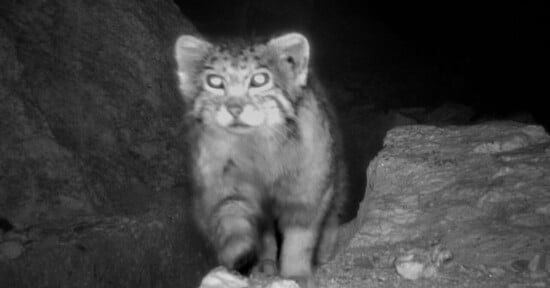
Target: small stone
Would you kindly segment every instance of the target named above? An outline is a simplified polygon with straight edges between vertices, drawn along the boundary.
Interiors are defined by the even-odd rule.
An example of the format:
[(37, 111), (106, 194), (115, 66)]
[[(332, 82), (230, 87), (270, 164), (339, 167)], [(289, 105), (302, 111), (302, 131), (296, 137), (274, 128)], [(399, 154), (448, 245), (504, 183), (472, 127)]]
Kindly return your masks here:
[(543, 270), (539, 267), (541, 263), (541, 255), (536, 254), (532, 259), (531, 259), (528, 265), (528, 268), (530, 272), (536, 272), (541, 270)]
[(163, 230), (165, 228), (164, 224), (161, 221), (155, 220), (151, 222), (146, 225), (150, 228), (153, 229)]
[(207, 274), (203, 279), (201, 283), (199, 288), (245, 288), (249, 286), (247, 279), (236, 274), (229, 272), (226, 268), (222, 267), (217, 267)]
[(439, 245), (436, 245), (433, 249), (431, 253), (431, 258), (432, 264), (436, 267), (438, 267), (445, 263), (449, 261), (453, 258), (453, 256), (450, 250), (446, 249)]
[(538, 279), (545, 278), (548, 276), (547, 267), (547, 257), (546, 253), (542, 253), (544, 254), (538, 254), (533, 257), (529, 262), (528, 267), (530, 273), (530, 277), (533, 279)]
[(536, 208), (535, 212), (541, 214), (546, 215), (550, 215), (550, 203), (547, 204), (543, 206), (539, 206), (541, 207)]
[(4, 257), (8, 259), (15, 259), (19, 257), (24, 251), (25, 249), (21, 243), (14, 241), (5, 241), (7, 242), (0, 243), (0, 258)]
[(417, 262), (399, 262), (401, 263), (396, 263), (396, 269), (399, 274), (400, 275), (405, 278), (410, 280), (414, 280), (419, 279), (423, 275), (425, 267), (424, 264)]
[(278, 280), (273, 282), (266, 288), (300, 288), (300, 287), (295, 281), (291, 280)]
[(491, 273), (492, 276), (497, 277), (501, 277), (506, 274), (506, 271), (503, 269), (499, 267), (493, 267), (488, 269), (488, 272)]

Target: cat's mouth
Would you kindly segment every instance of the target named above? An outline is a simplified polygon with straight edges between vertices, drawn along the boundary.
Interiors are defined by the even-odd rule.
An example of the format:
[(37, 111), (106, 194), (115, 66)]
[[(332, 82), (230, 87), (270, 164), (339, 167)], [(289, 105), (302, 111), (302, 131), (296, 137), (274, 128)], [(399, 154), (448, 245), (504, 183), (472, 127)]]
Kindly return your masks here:
[(227, 129), (232, 132), (239, 133), (245, 133), (250, 131), (254, 129), (256, 127), (245, 123), (239, 120), (233, 120), (230, 124), (226, 126)]

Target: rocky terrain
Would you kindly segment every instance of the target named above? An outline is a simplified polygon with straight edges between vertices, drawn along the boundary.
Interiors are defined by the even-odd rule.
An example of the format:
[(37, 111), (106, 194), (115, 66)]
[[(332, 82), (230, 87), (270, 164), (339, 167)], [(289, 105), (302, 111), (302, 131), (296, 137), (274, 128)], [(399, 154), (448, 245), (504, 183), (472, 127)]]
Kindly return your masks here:
[[(190, 191), (188, 181), (183, 105), (176, 88), (172, 48), (177, 35), (198, 32), (170, 0), (30, 1), (1, 1), (0, 6), (0, 181), (0, 287), (199, 287), (202, 281), (204, 287), (294, 287), (294, 282), (254, 275), (250, 280), (217, 268), (210, 248), (196, 231), (189, 214)], [(541, 126), (516, 122), (487, 122), (466, 107), (449, 105), (434, 109), (413, 108), (386, 113), (352, 99), (352, 94), (367, 90), (330, 82), (328, 89), (342, 96), (338, 108), (342, 111), (347, 153), (352, 181), (345, 222), (342, 227), (337, 258), (320, 268), (317, 278), (320, 287), (548, 287), (550, 270), (550, 138)], [(532, 123), (529, 114), (518, 119)], [(385, 96), (379, 88), (377, 97)]]
[(349, 225), (358, 231), (337, 259), (322, 269), (319, 278), (322, 287), (546, 287), (549, 283), (550, 261), (548, 257), (550, 236), (550, 138), (542, 127), (509, 122), (489, 122), (471, 126), (452, 126), (443, 128), (432, 126), (405, 126), (391, 130), (384, 141), (384, 148), (369, 165), (367, 191), (357, 219)]
[(173, 43), (179, 34), (196, 32), (172, 1), (8, 1), (0, 3), (0, 124), (0, 287), (178, 287), (195, 285), (212, 264), (208, 252), (191, 224), (188, 208), (189, 191), (186, 187), (186, 159), (183, 122), (183, 108), (177, 89), (173, 59)]
[[(340, 253), (332, 262), (321, 267), (317, 275), (318, 287), (532, 287), (547, 287), (550, 283), (550, 137), (542, 127), (511, 122), (490, 122), (478, 125), (441, 127), (417, 125), (399, 127), (391, 130), (385, 138), (383, 150), (371, 161), (368, 170), (368, 182), (364, 199), (356, 219), (342, 227)], [(269, 278), (257, 287), (294, 287), (295, 283)], [(204, 288), (229, 287), (222, 281), (220, 285), (203, 286)], [(224, 271), (216, 270), (208, 277), (216, 277)], [(251, 279), (252, 288), (256, 280)]]

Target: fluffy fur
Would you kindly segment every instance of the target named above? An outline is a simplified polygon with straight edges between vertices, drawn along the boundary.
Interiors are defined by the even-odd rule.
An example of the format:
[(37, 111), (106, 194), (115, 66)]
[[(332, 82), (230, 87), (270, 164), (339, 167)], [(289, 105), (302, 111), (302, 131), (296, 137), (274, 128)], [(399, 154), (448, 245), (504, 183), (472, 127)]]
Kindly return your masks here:
[(180, 90), (188, 108), (192, 123), (189, 138), (192, 144), (192, 164), (193, 178), (197, 193), (194, 199), (195, 219), (216, 250), (220, 264), (243, 273), (252, 268), (259, 272), (280, 274), (285, 277), (293, 278), (306, 287), (314, 286), (312, 276), (315, 264), (327, 260), (332, 254), (337, 231), (337, 218), (345, 184), (345, 174), (342, 162), (340, 138), (332, 110), (322, 89), (309, 72), (309, 43), (305, 37), (296, 33), (290, 33), (259, 44), (248, 44), (238, 41), (214, 44), (197, 37), (184, 35), (177, 40), (175, 52)]

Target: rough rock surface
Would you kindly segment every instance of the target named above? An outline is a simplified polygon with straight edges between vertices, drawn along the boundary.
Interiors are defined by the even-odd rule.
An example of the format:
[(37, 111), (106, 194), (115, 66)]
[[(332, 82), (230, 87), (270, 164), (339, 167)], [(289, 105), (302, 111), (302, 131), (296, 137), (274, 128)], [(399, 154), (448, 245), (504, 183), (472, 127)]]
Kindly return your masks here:
[(320, 287), (545, 287), (549, 286), (550, 217), (550, 138), (543, 128), (511, 122), (495, 122), (471, 126), (453, 126), (442, 128), (431, 126), (405, 126), (392, 129), (385, 139), (384, 148), (371, 163), (368, 169), (368, 183), (365, 198), (361, 205), (359, 216), (344, 229), (350, 235), (358, 231), (346, 247), (333, 262), (322, 267), (318, 274)]
[(142, 200), (163, 199), (157, 195), (173, 185), (183, 173), (184, 154), (177, 150), (177, 135), (181, 132), (182, 106), (176, 89), (172, 56), (172, 45), (178, 34), (193, 31), (193, 27), (180, 16), (178, 8), (169, 1), (103, 1), (85, 2), (63, 1), (2, 1), (0, 29), (0, 60), (2, 64), (0, 95), (2, 121), (0, 125), (0, 155), (2, 182), (0, 193), (2, 216), (19, 225), (29, 225), (52, 218), (58, 220), (64, 216), (71, 218), (75, 214), (113, 213), (123, 211), (129, 214), (138, 214), (159, 202)]
[(197, 283), (208, 265), (202, 243), (189, 223), (186, 202), (190, 193), (185, 190), (186, 163), (185, 144), (181, 142), (183, 109), (176, 87), (173, 58), (173, 44), (180, 33), (192, 33), (196, 30), (181, 14), (177, 6), (168, 0), (30, 1), (0, 0), (0, 200), (0, 287), (183, 287)]
[[(0, 1), (0, 235), (0, 287), (197, 287), (212, 264), (208, 259), (213, 259), (194, 229), (188, 213), (189, 193), (186, 189), (185, 150), (182, 108), (173, 71), (172, 46), (178, 34), (196, 32), (170, 0), (26, 1)], [(550, 138), (540, 127), (508, 122), (462, 127), (409, 126), (393, 129), (386, 138), (383, 149), (369, 167), (366, 194), (357, 218), (342, 229), (339, 257), (318, 272), (319, 287), (545, 287), (549, 285), (550, 263)], [(364, 129), (353, 130), (358, 138), (372, 138), (373, 131), (361, 125), (373, 119), (349, 119)], [(269, 283), (275, 287), (292, 287), (294, 283), (277, 278)], [(359, 167), (370, 155), (359, 154), (352, 167)], [(214, 275), (214, 285), (228, 276), (223, 271)], [(361, 151), (361, 141), (351, 144), (352, 151)], [(250, 279), (253, 286), (263, 285), (262, 279)], [(369, 146), (376, 147), (379, 141), (365, 140)]]
[[(333, 261), (320, 267), (316, 276), (318, 287), (358, 287), (549, 287), (550, 277), (550, 137), (541, 127), (513, 122), (494, 122), (470, 126), (451, 126), (444, 128), (423, 125), (405, 126), (392, 129), (385, 138), (384, 148), (371, 163), (368, 169), (368, 183), (365, 196), (356, 219), (342, 227), (339, 239), (340, 252)], [(247, 279), (217, 268), (204, 278), (203, 287), (225, 288), (239, 280), (237, 287), (292, 287), (293, 283), (274, 278), (257, 276)]]

